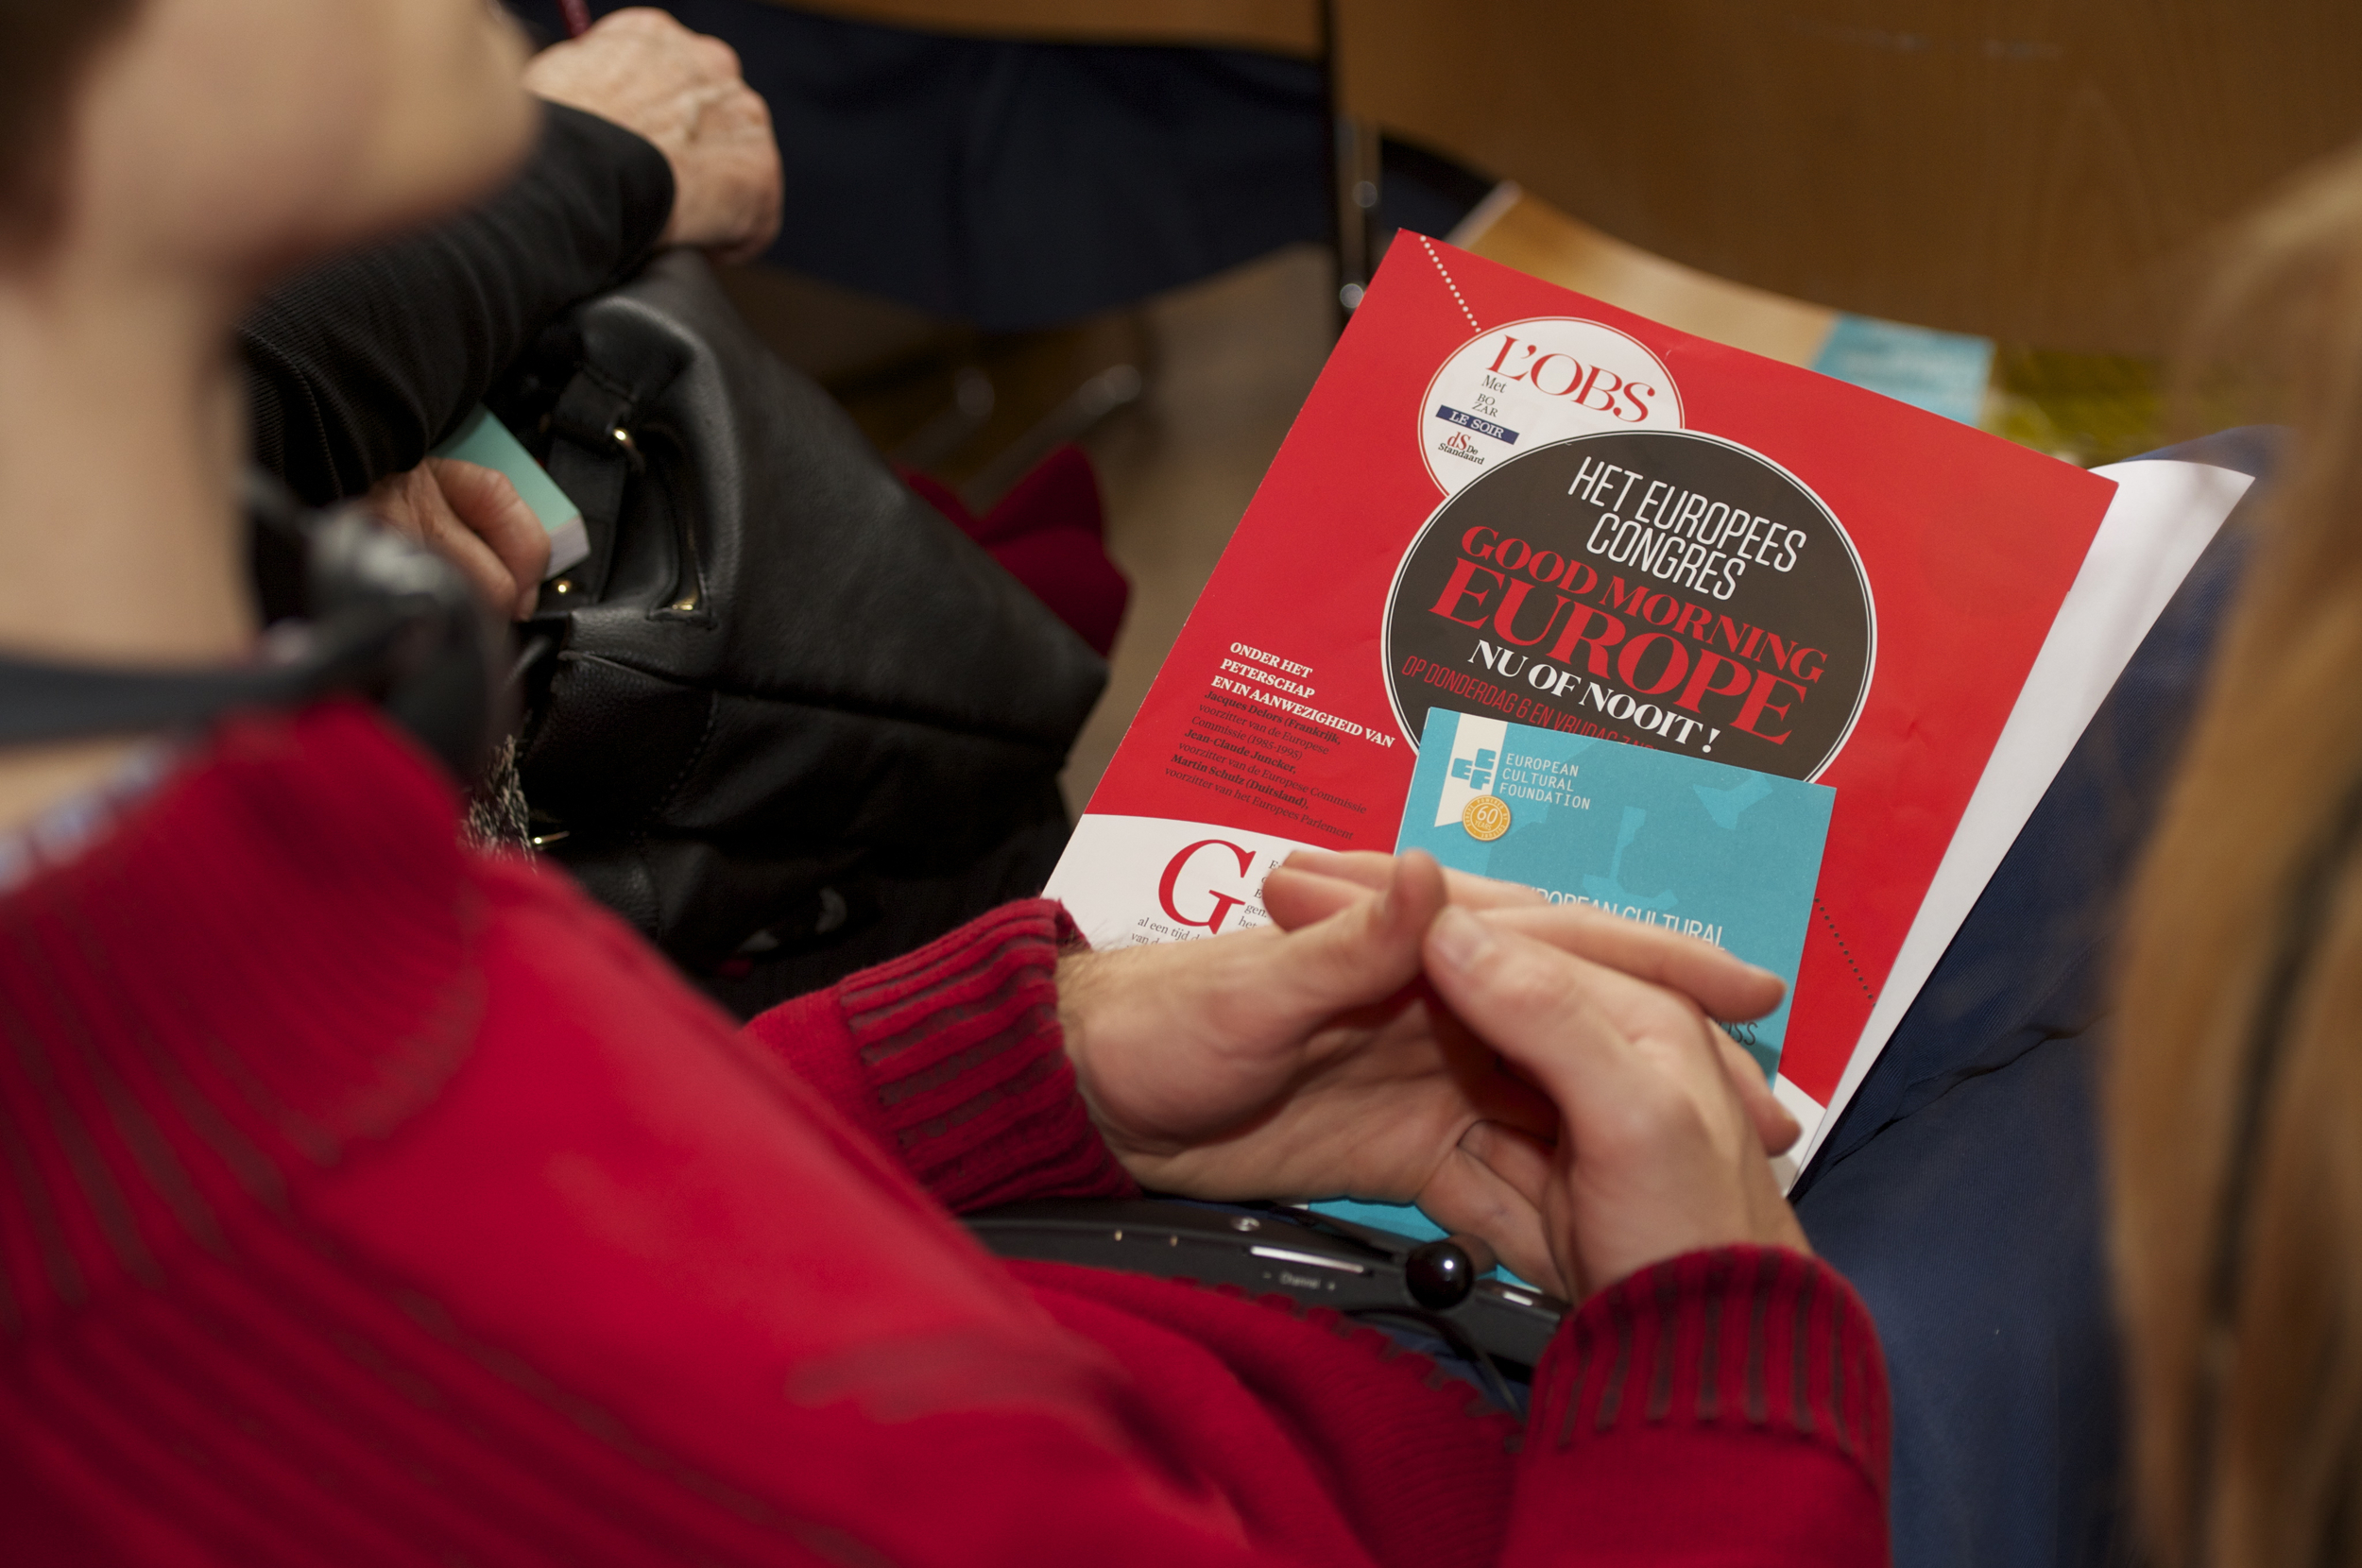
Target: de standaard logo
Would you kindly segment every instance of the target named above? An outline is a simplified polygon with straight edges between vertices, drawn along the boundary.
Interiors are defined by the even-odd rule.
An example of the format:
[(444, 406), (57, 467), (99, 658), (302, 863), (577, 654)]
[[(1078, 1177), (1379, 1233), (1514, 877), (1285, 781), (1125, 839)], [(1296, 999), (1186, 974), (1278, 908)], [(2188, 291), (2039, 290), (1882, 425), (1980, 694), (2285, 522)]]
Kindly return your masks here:
[(1442, 505), (1406, 552), (1388, 604), (1384, 642), (1391, 691), (1406, 735), (1416, 745), (1430, 706), (1614, 739), (1806, 780), (1817, 775), (1839, 752), (1858, 715), (1875, 668), (1875, 610), (1866, 575), (1843, 527), (1811, 491), (1770, 459), (1722, 438), (1686, 431), (1626, 431), (1580, 435), (1522, 452), (1483, 471)]

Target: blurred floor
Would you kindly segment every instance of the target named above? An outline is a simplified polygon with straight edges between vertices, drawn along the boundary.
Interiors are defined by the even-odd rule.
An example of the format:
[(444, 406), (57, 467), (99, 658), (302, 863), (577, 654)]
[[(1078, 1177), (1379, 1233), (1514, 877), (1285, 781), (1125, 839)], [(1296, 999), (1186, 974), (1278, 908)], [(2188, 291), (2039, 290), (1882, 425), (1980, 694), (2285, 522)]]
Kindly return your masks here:
[(1070, 809), (1078, 812), (1094, 788), (1316, 378), (1334, 339), (1334, 261), (1326, 249), (1301, 245), (1154, 300), (1139, 313), (1155, 367), (1141, 401), (1109, 419), (1084, 443), (1100, 468), (1107, 507), (1109, 549), (1135, 586), (1130, 610), (1113, 655), (1110, 687), (1079, 740), (1063, 778)]

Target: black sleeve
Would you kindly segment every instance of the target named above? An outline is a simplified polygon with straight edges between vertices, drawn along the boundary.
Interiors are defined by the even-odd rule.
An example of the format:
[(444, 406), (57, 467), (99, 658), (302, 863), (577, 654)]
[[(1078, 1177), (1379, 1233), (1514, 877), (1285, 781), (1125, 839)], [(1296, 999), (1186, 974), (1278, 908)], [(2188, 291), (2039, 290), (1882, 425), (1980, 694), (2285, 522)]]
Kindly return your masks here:
[(330, 504), (419, 464), (551, 320), (571, 305), (625, 279), (646, 258), (670, 218), (675, 194), (670, 165), (653, 144), (595, 115), (546, 105), (542, 133), (524, 171), (501, 194), (432, 229), (337, 259), (296, 278), (265, 298), (240, 325), (237, 340), (249, 392), (255, 459), (313, 505)]

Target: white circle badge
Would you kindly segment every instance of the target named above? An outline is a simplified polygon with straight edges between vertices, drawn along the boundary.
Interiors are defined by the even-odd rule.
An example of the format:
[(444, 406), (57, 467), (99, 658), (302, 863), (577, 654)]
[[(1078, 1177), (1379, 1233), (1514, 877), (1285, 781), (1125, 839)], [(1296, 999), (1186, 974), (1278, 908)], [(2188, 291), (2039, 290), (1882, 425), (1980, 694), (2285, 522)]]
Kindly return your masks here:
[(1543, 316), (1509, 323), (1471, 337), (1446, 361), (1427, 388), (1418, 421), (1420, 445), (1430, 474), (1447, 495), (1454, 494), (1496, 463), (1541, 445), (1581, 435), (1619, 430), (1681, 430), (1684, 421), (1679, 393), (1666, 366), (1650, 349), (1625, 332), (1590, 319)]

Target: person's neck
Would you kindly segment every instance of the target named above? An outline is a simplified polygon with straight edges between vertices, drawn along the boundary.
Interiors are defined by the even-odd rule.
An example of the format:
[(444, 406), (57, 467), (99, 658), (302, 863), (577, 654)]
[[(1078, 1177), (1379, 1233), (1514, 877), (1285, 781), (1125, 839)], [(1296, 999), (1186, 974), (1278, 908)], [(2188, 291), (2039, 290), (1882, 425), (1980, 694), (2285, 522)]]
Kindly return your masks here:
[[(68, 255), (30, 274), (0, 270), (0, 650), (18, 656), (118, 665), (196, 664), (233, 659), (251, 644), (254, 623), (236, 502), (244, 418), (226, 352), (227, 304), (195, 285)], [(52, 803), (104, 777), (131, 741), (0, 752), (0, 831), (21, 826)]]

